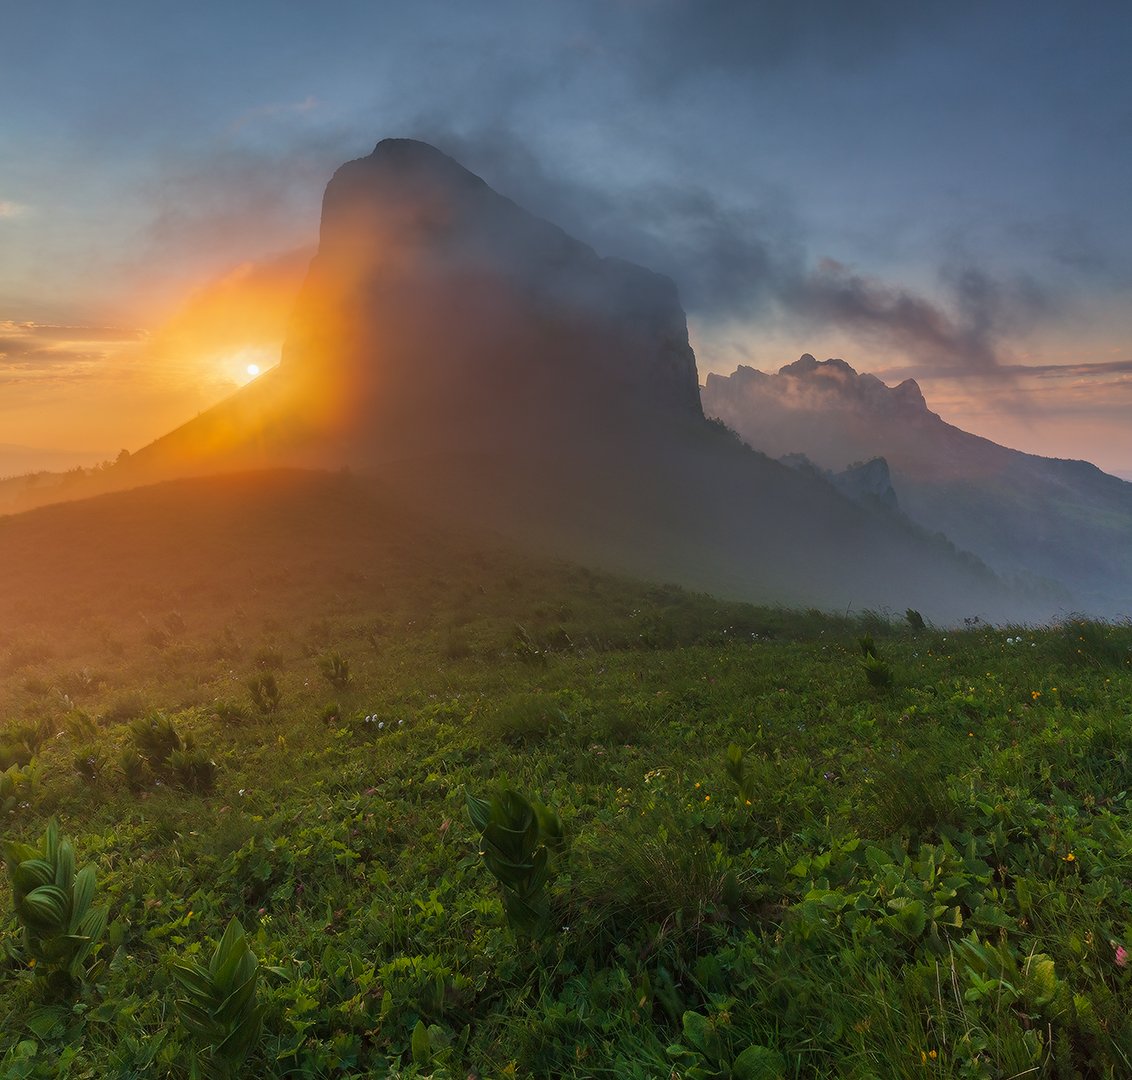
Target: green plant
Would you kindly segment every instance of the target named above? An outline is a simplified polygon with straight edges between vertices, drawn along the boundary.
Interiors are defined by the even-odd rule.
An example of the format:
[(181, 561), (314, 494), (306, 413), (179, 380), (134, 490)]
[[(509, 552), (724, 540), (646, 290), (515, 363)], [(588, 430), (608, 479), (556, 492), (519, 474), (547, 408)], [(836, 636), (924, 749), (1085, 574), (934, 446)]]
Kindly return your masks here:
[(148, 716), (135, 719), (130, 725), (131, 739), (137, 752), (143, 757), (152, 771), (159, 772), (164, 768), (170, 756), (174, 751), (183, 749), (185, 744), (174, 723), (162, 713), (154, 712)]
[(29, 771), (27, 767), (13, 765), (0, 772), (0, 816), (6, 816), (15, 811), (19, 801), (19, 790), (26, 783)]
[(737, 744), (733, 743), (728, 746), (726, 753), (726, 769), (729, 776), (737, 786), (739, 799), (745, 802), (749, 802), (753, 792), (753, 779), (748, 773), (745, 767), (744, 750)]
[(323, 724), (327, 726), (333, 726), (341, 723), (342, 717), (341, 705), (337, 702), (332, 702), (324, 706), (320, 714), (320, 718)]
[(522, 662), (534, 665), (541, 665), (547, 662), (546, 652), (531, 633), (522, 624), (516, 624), (510, 638), (509, 645), (509, 650), (514, 657)]
[(258, 962), (247, 941), (241, 924), (233, 917), (215, 949), (207, 967), (191, 961), (174, 965), (173, 974), (182, 995), (176, 1002), (179, 1019), (200, 1050), (190, 1066), (190, 1077), (208, 1080), (233, 1080), (239, 1073), (242, 1063), (259, 1038), (264, 1006), (257, 1000)]
[(906, 621), (913, 632), (918, 633), (924, 631), (926, 628), (925, 620), (919, 611), (910, 608), (905, 611), (905, 617)]
[(76, 873), (74, 849), (69, 841), (60, 839), (57, 821), (51, 820), (38, 847), (8, 840), (3, 841), (2, 848), (11, 883), (15, 913), (23, 931), (22, 942), (27, 956), (60, 988), (69, 988), (73, 982), (82, 978), (84, 964), (106, 927), (107, 908), (91, 908), (96, 885), (96, 873), (93, 865), (87, 865)]
[(217, 719), (225, 724), (238, 724), (246, 722), (249, 718), (249, 709), (240, 703), (218, 700), (213, 704), (213, 712)]
[(106, 768), (107, 760), (105, 753), (99, 748), (94, 746), (87, 746), (76, 752), (73, 758), (73, 770), (85, 783), (93, 785), (98, 782)]
[(123, 747), (119, 760), (119, 765), (128, 788), (132, 792), (137, 793), (148, 788), (154, 779), (153, 773), (145, 758), (134, 746)]
[(859, 639), (859, 645), (863, 655), (862, 668), (865, 673), (868, 684), (874, 688), (881, 689), (890, 687), (894, 680), (892, 671), (888, 664), (880, 658), (872, 634), (866, 634)]
[(349, 661), (337, 652), (330, 652), (319, 659), (319, 669), (324, 678), (334, 687), (338, 689), (344, 689), (349, 683), (351, 678)]
[(682, 1075), (691, 1079), (726, 1078), (730, 1080), (778, 1080), (786, 1074), (786, 1063), (781, 1054), (767, 1047), (758, 1045), (749, 1046), (734, 1056), (731, 1050), (726, 1018), (685, 1011), (682, 1018), (683, 1043), (674, 1044), (668, 1048), (668, 1055), (679, 1064), (683, 1065)]
[(247, 685), (254, 705), (262, 714), (277, 712), (281, 699), (281, 692), (273, 672), (268, 671), (249, 680)]
[(534, 936), (546, 929), (549, 913), (549, 901), (546, 893), (551, 849), (561, 850), (563, 843), (562, 823), (557, 814), (540, 803), (530, 801), (513, 789), (505, 786), (489, 800), (481, 800), (466, 791), (466, 804), (472, 824), (481, 832), (482, 854), (485, 863), (502, 887), (504, 909), (512, 929), (523, 935)]
[(184, 749), (172, 751), (168, 760), (168, 766), (174, 782), (184, 789), (197, 794), (208, 794), (214, 789), (217, 770), (216, 764), (205, 750), (188, 744)]

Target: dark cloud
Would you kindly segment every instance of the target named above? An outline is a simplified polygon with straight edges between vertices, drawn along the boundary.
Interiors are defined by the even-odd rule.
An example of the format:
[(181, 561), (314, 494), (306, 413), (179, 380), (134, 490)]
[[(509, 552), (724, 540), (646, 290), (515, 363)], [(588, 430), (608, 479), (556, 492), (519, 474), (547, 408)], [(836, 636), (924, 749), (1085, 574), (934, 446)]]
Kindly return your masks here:
[(786, 320), (814, 332), (840, 331), (853, 340), (945, 370), (960, 369), (992, 374), (1002, 372), (1010, 357), (1009, 340), (1024, 335), (1057, 307), (1047, 290), (1030, 276), (1003, 277), (952, 254), (937, 269), (940, 298), (929, 297), (825, 258), (814, 263), (808, 252), (805, 226), (786, 195), (770, 189), (752, 193), (751, 202), (739, 206), (700, 186), (651, 182), (618, 190), (555, 173), (520, 139), (500, 127), (472, 133), (454, 133), (433, 117), (421, 121), (422, 135), (480, 174), (498, 190), (594, 246), (600, 253), (627, 258), (672, 277), (678, 284), (684, 305), (692, 316), (754, 322), (760, 319)]
[(809, 0), (804, 5), (791, 0), (736, 3), (732, 0), (702, 0), (694, 5), (676, 0), (654, 0), (644, 3), (621, 3), (621, 12), (638, 24), (635, 55), (640, 77), (652, 88), (672, 87), (674, 82), (721, 72), (742, 77), (759, 70), (774, 69), (808, 60), (840, 71), (865, 66), (879, 56), (893, 54), (915, 36), (939, 33), (954, 25), (961, 9), (977, 10), (973, 4), (928, 2), (911, 5), (893, 0), (859, 0), (849, 5), (840, 0)]

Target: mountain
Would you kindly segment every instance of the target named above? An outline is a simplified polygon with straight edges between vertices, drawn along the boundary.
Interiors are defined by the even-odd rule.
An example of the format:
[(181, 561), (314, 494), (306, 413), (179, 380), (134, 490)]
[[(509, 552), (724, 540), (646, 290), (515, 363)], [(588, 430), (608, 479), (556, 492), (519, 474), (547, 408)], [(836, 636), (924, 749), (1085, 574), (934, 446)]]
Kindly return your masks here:
[(1058, 583), (1067, 590), (1072, 604), (1093, 613), (1117, 616), (1132, 614), (1132, 484), (1106, 474), (1087, 462), (1046, 458), (1009, 449), (950, 425), (929, 409), (917, 384), (909, 379), (894, 388), (836, 358), (821, 362), (808, 355), (770, 375), (742, 366), (731, 376), (708, 375), (702, 394), (705, 411), (727, 423), (752, 445), (775, 457), (801, 453), (823, 469), (838, 470), (863, 459), (884, 457), (899, 506), (913, 520), (979, 556), (1003, 575)]
[(891, 514), (849, 499), (822, 477), (802, 474), (749, 449), (704, 418), (684, 314), (673, 282), (646, 269), (598, 254), (557, 227), (526, 212), (432, 146), (409, 140), (384, 140), (370, 156), (342, 165), (325, 189), (319, 247), (296, 305), (279, 365), (217, 406), (106, 470), (91, 482), (117, 488), (207, 472), (288, 466), (361, 469), (412, 512), (424, 511), (521, 540), (533, 549), (738, 598), (823, 608), (912, 607), (945, 622), (975, 614), (999, 618), (1049, 617), (1049, 607), (1008, 588), (977, 560)]

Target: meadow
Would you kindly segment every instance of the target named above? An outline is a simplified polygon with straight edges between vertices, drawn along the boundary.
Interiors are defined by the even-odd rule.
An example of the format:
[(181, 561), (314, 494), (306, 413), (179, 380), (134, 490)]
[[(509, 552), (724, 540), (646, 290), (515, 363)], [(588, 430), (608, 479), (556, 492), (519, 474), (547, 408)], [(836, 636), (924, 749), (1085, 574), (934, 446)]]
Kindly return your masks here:
[[(8, 840), (36, 847), (53, 828), (74, 847), (75, 881), (95, 879), (84, 930), (51, 934), (15, 901), (27, 891), (8, 873), (0, 881), (0, 1074), (7, 1078), (608, 1076), (681, 1078), (868, 1077), (1119, 1077), (1132, 1075), (1132, 628), (1069, 617), (1052, 627), (932, 627), (913, 613), (791, 611), (733, 603), (514, 551), (492, 537), (454, 533), (412, 518), (356, 477), (277, 476), (177, 483), (0, 520), (0, 829)], [(36, 859), (10, 843), (7, 863)]]

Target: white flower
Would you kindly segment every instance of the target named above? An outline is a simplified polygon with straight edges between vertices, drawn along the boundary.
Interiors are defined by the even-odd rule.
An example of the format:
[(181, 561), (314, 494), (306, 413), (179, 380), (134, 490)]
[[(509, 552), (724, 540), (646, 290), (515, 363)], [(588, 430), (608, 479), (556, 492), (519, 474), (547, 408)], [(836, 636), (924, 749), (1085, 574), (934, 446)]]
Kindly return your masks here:
[(242, 788), (238, 790), (238, 795), (242, 797), (246, 794), (246, 789)]
[(385, 725), (384, 721), (382, 721), (378, 723), (378, 728), (379, 730), (383, 730), (385, 726)]

